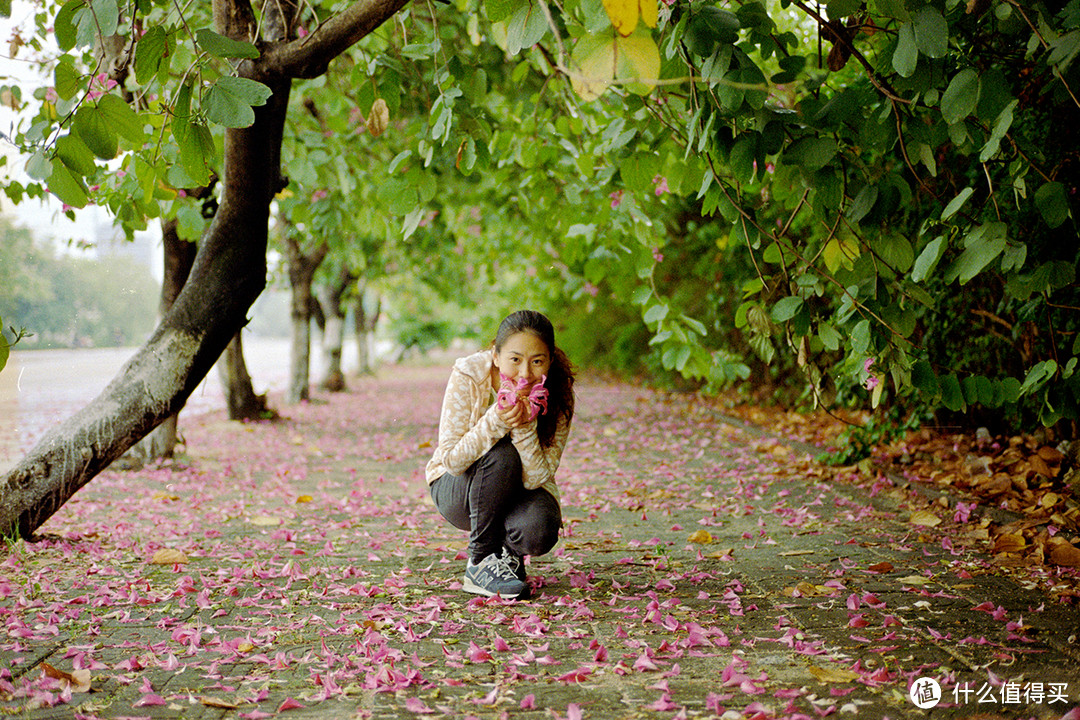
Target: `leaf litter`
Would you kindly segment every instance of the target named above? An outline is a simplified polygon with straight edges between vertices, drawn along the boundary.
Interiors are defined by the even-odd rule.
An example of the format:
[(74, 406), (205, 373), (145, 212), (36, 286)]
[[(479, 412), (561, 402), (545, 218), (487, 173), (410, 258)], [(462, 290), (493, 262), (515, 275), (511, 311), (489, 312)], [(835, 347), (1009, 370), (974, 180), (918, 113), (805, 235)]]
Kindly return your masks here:
[[(946, 689), (966, 683), (1054, 682), (1069, 670), (1040, 661), (1049, 652), (1064, 652), (1059, 618), (1072, 618), (1078, 578), (1068, 564), (1046, 564), (1067, 554), (1064, 526), (1044, 522), (1063, 510), (1036, 480), (1031, 497), (1048, 512), (1010, 523), (986, 519), (978, 500), (931, 499), (912, 490), (922, 479), (911, 469), (898, 481), (885, 473), (823, 467), (798, 447), (721, 415), (714, 401), (595, 381), (581, 382), (578, 415), (560, 474), (565, 520), (561, 542), (549, 556), (529, 559), (534, 598), (530, 603), (472, 598), (459, 591), (465, 538), (438, 518), (426, 495), (422, 472), (434, 437), (446, 372), (437, 369), (395, 368), (378, 380), (358, 379), (351, 390), (294, 407), (277, 423), (230, 424), (214, 413), (183, 422), (189, 450), (182, 460), (137, 472), (104, 472), (49, 521), (39, 541), (9, 546), (0, 563), (0, 709), (26, 713), (66, 704), (81, 717), (149, 717), (156, 708), (192, 715), (199, 707), (247, 718), (274, 717), (316, 707), (343, 717), (651, 717), (788, 718), (909, 716), (908, 686), (919, 674), (940, 677)], [(1024, 705), (1025, 717), (1063, 717), (1070, 704)], [(1005, 573), (1023, 584), (1005, 603), (989, 599)], [(950, 466), (927, 461), (925, 475)], [(768, 424), (775, 433), (790, 429), (779, 420)]]

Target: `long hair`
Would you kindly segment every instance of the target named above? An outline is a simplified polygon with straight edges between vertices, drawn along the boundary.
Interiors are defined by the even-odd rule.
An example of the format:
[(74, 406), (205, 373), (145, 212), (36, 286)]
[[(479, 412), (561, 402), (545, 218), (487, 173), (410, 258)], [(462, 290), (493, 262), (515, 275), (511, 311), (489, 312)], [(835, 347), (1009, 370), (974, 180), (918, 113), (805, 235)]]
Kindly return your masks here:
[(548, 412), (537, 417), (537, 433), (542, 447), (550, 447), (554, 441), (555, 432), (560, 418), (565, 418), (568, 423), (572, 420), (574, 409), (574, 396), (573, 392), (574, 376), (573, 367), (565, 353), (556, 345), (553, 326), (548, 318), (541, 313), (530, 310), (521, 310), (511, 314), (501, 322), (493, 343), (496, 353), (500, 351), (504, 343), (512, 336), (520, 332), (528, 332), (538, 337), (548, 348), (551, 359), (551, 364), (545, 385), (548, 391)]

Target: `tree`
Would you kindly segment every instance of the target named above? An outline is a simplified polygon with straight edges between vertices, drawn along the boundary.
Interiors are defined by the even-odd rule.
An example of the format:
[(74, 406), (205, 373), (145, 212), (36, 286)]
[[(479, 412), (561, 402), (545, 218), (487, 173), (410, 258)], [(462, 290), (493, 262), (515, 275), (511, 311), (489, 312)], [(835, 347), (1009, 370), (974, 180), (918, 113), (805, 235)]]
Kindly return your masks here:
[[(27, 536), (85, 483), (158, 424), (178, 410), (245, 322), (246, 313), (265, 285), (266, 242), (271, 199), (283, 185), (279, 154), (292, 79), (319, 75), (331, 60), (374, 30), (405, 5), (404, 0), (357, 2), (322, 23), (302, 42), (296, 40), (297, 6), (286, 3), (266, 3), (255, 26), (253, 9), (246, 2), (218, 0), (214, 4), (216, 34), (206, 29), (199, 36), (223, 55), (244, 55), (231, 73), (218, 78), (204, 97), (203, 111), (242, 127), (228, 127), (224, 133), (221, 203), (205, 237), (201, 240), (188, 282), (155, 332), (96, 401), (50, 431), (0, 482), (3, 499), (0, 526)], [(31, 169), (71, 204), (85, 202), (82, 182), (64, 160), (92, 173), (93, 153), (105, 160), (116, 154), (119, 127), (127, 143), (144, 143), (143, 128), (134, 111), (116, 95), (104, 94), (74, 109), (71, 132), (48, 138), (31, 161)], [(209, 131), (192, 112), (192, 85), (167, 86), (172, 106), (154, 121), (172, 118), (171, 129), (188, 170), (204, 178), (209, 170), (200, 171)], [(119, 11), (68, 4), (55, 22), (60, 48), (90, 47), (97, 32), (110, 37), (118, 27)], [(165, 42), (179, 43), (178, 37), (153, 24), (134, 45), (136, 79), (162, 72), (161, 63), (176, 54), (160, 52)], [(59, 63), (57, 76), (74, 82), (78, 76), (73, 63)], [(138, 197), (153, 196), (158, 173), (149, 172), (149, 193), (139, 192)], [(144, 9), (133, 8), (135, 21)], [(107, 123), (114, 112), (120, 120)], [(250, 42), (259, 39), (258, 51)]]

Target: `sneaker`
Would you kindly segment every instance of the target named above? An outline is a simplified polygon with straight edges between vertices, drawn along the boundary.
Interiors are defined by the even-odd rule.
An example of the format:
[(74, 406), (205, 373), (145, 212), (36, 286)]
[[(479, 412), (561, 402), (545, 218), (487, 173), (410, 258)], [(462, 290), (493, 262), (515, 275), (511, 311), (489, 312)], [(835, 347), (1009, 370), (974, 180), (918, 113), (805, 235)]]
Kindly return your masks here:
[(502, 559), (521, 582), (527, 583), (527, 575), (525, 567), (524, 558), (514, 553), (508, 548), (504, 546), (502, 553)]
[(503, 557), (492, 553), (475, 565), (470, 558), (466, 568), (463, 583), (463, 589), (468, 592), (488, 597), (499, 596), (505, 599), (517, 599), (527, 588), (526, 583), (519, 579)]

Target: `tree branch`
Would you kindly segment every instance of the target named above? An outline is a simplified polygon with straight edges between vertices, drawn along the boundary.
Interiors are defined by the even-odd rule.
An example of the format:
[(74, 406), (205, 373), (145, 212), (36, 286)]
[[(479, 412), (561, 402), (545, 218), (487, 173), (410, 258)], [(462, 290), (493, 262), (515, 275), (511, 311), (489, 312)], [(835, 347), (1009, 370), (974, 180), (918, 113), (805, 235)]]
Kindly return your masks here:
[(274, 44), (263, 49), (263, 54), (256, 63), (255, 76), (262, 75), (295, 78), (315, 78), (325, 73), (330, 62), (374, 30), (408, 4), (409, 0), (357, 0), (343, 12), (330, 18), (308, 36), (282, 44)]

